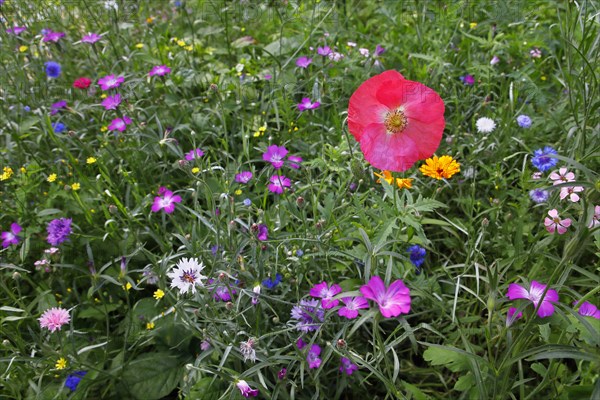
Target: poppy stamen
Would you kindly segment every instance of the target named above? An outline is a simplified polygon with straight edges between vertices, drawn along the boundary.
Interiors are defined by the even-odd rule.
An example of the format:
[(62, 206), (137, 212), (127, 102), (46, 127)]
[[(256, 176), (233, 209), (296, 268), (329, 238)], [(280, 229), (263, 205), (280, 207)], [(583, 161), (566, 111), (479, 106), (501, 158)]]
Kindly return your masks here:
[(402, 109), (403, 108), (399, 108), (395, 110), (387, 113), (384, 120), (384, 125), (386, 129), (388, 134), (396, 134), (402, 132), (405, 128), (408, 122), (405, 114)]

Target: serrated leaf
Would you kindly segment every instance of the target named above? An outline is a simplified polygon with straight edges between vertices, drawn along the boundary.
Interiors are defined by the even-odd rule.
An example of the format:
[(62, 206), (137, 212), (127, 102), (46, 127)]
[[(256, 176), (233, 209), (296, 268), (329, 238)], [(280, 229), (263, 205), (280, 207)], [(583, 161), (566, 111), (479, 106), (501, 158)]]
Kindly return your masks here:
[(130, 395), (139, 400), (157, 400), (162, 398), (167, 395), (176, 388), (181, 376), (183, 372), (181, 368), (182, 361), (168, 352), (145, 353), (129, 363), (123, 372), (122, 381)]
[(458, 352), (445, 347), (435, 347), (429, 347), (423, 354), (423, 358), (432, 365), (442, 365), (454, 372), (465, 371), (469, 369), (469, 365), (468, 358), (464, 355)]
[(222, 395), (225, 390), (220, 380), (214, 378), (206, 377), (197, 381), (192, 388), (189, 393), (189, 399), (218, 400)]

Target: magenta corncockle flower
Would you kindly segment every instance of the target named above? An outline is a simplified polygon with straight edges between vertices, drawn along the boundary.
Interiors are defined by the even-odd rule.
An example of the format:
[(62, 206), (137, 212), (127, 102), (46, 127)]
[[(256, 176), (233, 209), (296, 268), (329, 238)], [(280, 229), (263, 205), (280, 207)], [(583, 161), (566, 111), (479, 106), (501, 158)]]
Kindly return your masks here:
[(6, 29), (6, 33), (10, 34), (19, 35), (27, 29), (25, 26), (13, 26), (15, 27)]
[(300, 163), (304, 160), (299, 156), (293, 155), (289, 155), (287, 159), (289, 163), (289, 166), (294, 169), (299, 169), (300, 167)]
[(339, 369), (340, 371), (345, 373), (348, 375), (352, 375), (352, 373), (358, 369), (357, 365), (351, 362), (352, 361), (345, 357), (341, 357), (341, 364)]
[(323, 56), (328, 56), (331, 52), (332, 51), (330, 47), (328, 46), (324, 46), (322, 47), (317, 47), (317, 54)]
[(121, 98), (120, 94), (114, 94), (116, 95), (106, 97), (102, 102), (101, 105), (105, 107), (106, 110), (115, 110), (119, 106), (121, 102)]
[(580, 200), (580, 196), (576, 193), (581, 192), (585, 189), (584, 188), (580, 186), (575, 186), (573, 187), (561, 187), (560, 192), (560, 199), (563, 200), (568, 197), (571, 202), (577, 202)]
[[(589, 302), (585, 301), (580, 306), (578, 310), (579, 315), (586, 316), (590, 316), (596, 319), (600, 319), (600, 310), (593, 304)], [(575, 301), (572, 305), (576, 305), (579, 302)]]
[(43, 37), (43, 42), (54, 42), (54, 43), (58, 42), (61, 38), (65, 36), (65, 32), (55, 32), (51, 30), (47, 30)]
[(319, 356), (321, 352), (321, 347), (316, 344), (313, 344), (307, 354), (307, 361), (309, 365), (309, 369), (319, 368), (321, 364), (322, 360), (319, 357)]
[(127, 126), (128, 125), (132, 123), (132, 121), (129, 117), (125, 116), (123, 118), (119, 118), (113, 119), (109, 125), (108, 126), (108, 130), (112, 131), (116, 130), (120, 132), (126, 131), (125, 130)]
[(259, 224), (258, 227), (258, 232), (257, 236), (258, 240), (262, 241), (266, 241), (268, 238), (268, 227), (264, 224)]
[(97, 41), (101, 40), (102, 37), (96, 33), (90, 33), (87, 35), (83, 36), (83, 39), (82, 37), (81, 42), (92, 44), (97, 42)]
[(191, 150), (185, 154), (185, 159), (188, 161), (192, 161), (201, 157), (205, 154), (204, 153), (200, 148), (196, 148), (196, 149)]
[(296, 65), (301, 68), (306, 68), (312, 63), (312, 59), (305, 56), (302, 56), (296, 60)]
[(271, 182), (268, 186), (268, 190), (273, 193), (279, 194), (283, 193), (286, 187), (290, 187), (291, 183), (290, 179), (282, 175), (275, 175), (271, 176), (270, 181)]
[(267, 148), (267, 151), (263, 155), (263, 160), (271, 163), (274, 168), (278, 169), (282, 167), (284, 163), (284, 159), (288, 152), (288, 150), (283, 146), (272, 145)]
[(64, 309), (60, 308), (53, 307), (53, 308), (46, 310), (39, 319), (41, 329), (42, 328), (46, 328), (51, 332), (55, 332), (56, 330), (60, 330), (62, 326), (70, 322), (70, 317), (68, 311)]
[(317, 298), (321, 298), (321, 304), (323, 309), (331, 309), (339, 304), (339, 300), (332, 298), (337, 294), (341, 293), (342, 290), (339, 284), (332, 284), (330, 287), (327, 282), (323, 282), (318, 284), (311, 288), (309, 294), (313, 297)]
[(600, 205), (596, 205), (594, 208), (594, 214), (589, 224), (588, 223), (588, 228), (591, 229), (596, 228), (594, 227), (600, 226)]
[(565, 233), (572, 222), (570, 218), (560, 219), (557, 209), (553, 209), (547, 212), (550, 218), (546, 217), (544, 223), (546, 229), (549, 233), (553, 233), (556, 231), (561, 235)]
[(383, 316), (387, 318), (395, 317), (401, 314), (407, 314), (410, 310), (411, 300), (410, 293), (410, 289), (406, 287), (402, 280), (395, 280), (387, 289), (382, 279), (378, 276), (373, 276), (367, 285), (363, 285), (359, 290), (365, 298), (375, 301), (379, 306), (380, 311)]
[(547, 286), (547, 285), (540, 283), (536, 281), (532, 281), (530, 285), (530, 289), (528, 290), (516, 283), (511, 283), (508, 288), (507, 296), (510, 300), (521, 299), (525, 299), (531, 301), (536, 309), (541, 302), (541, 304), (537, 312), (538, 316), (542, 318), (544, 317), (551, 316), (554, 312), (554, 307), (552, 302), (558, 302), (559, 298), (558, 293), (554, 289), (549, 289), (543, 298), (543, 294)]
[(306, 347), (307, 344), (304, 342), (302, 338), (298, 338), (296, 344), (297, 348), (300, 350), (301, 350)]
[(182, 199), (179, 195), (174, 195), (173, 192), (165, 188), (162, 192), (159, 190), (160, 196), (155, 196), (153, 204), (151, 208), (152, 212), (157, 212), (162, 209), (165, 213), (169, 214), (173, 212), (175, 208), (175, 203), (180, 203)]
[(557, 171), (553, 171), (549, 176), (549, 178), (553, 181), (553, 185), (557, 185), (563, 183), (571, 182), (575, 181), (575, 175), (573, 172), (569, 172), (566, 167), (562, 167)]
[(369, 308), (368, 302), (365, 298), (361, 296), (355, 297), (344, 297), (340, 300), (346, 305), (342, 307), (338, 310), (338, 315), (345, 317), (348, 319), (353, 319), (357, 317), (359, 313), (358, 310), (361, 309)]
[(243, 396), (247, 398), (250, 397), (256, 397), (259, 393), (258, 389), (252, 389), (245, 380), (238, 380), (236, 383), (237, 388), (238, 388)]
[(512, 325), (512, 323), (518, 319), (522, 318), (523, 315), (522, 312), (517, 312), (519, 313), (515, 315), (515, 314), (518, 310), (518, 309), (514, 307), (510, 307), (508, 312), (507, 315), (506, 326), (508, 326)]
[(54, 115), (58, 113), (61, 109), (66, 108), (67, 108), (67, 102), (66, 100), (62, 100), (52, 104), (50, 107), (51, 111), (50, 110), (50, 115)]
[(237, 174), (236, 173), (235, 180), (236, 182), (244, 184), (248, 183), (252, 178), (253, 176), (252, 172), (248, 171), (243, 171)]
[(124, 82), (124, 77), (122, 76), (117, 77), (113, 74), (111, 74), (99, 79), (98, 84), (100, 85), (102, 90), (106, 91), (112, 89), (117, 88), (121, 85), (120, 84)]
[(320, 102), (316, 101), (317, 102), (312, 103), (310, 98), (303, 98), (302, 100), (297, 106), (300, 111), (302, 111), (319, 108), (318, 107), (320, 106)]
[(150, 77), (155, 76), (163, 76), (170, 73), (171, 72), (171, 68), (165, 65), (158, 65), (160, 66), (155, 66), (150, 70), (149, 75)]
[(2, 245), (3, 248), (7, 248), (11, 245), (17, 245), (20, 239), (17, 235), (21, 232), (22, 228), (18, 223), (14, 222), (10, 226), (10, 230), (1, 233)]

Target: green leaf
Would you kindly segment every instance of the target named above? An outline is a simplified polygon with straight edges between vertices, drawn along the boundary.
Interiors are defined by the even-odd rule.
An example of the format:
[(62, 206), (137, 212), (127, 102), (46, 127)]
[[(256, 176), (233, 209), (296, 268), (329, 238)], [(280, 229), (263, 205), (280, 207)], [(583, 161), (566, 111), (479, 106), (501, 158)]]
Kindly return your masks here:
[(472, 373), (471, 374), (470, 372), (465, 375), (461, 376), (456, 382), (454, 386), (454, 389), (460, 391), (466, 391), (470, 389), (475, 386), (475, 379)]
[(425, 394), (417, 387), (404, 381), (400, 381), (402, 386), (406, 391), (406, 392), (411, 394), (415, 400), (427, 400), (431, 398)]
[(468, 358), (464, 355), (447, 347), (441, 348), (443, 347), (429, 347), (423, 354), (424, 359), (434, 365), (442, 365), (454, 372), (465, 371), (469, 369), (469, 365)]
[(218, 400), (222, 395), (225, 390), (224, 384), (223, 386), (221, 380), (209, 377), (205, 377), (197, 381), (192, 388), (189, 393), (189, 399)]
[(170, 352), (145, 353), (129, 363), (123, 372), (122, 380), (124, 387), (135, 399), (144, 400), (157, 400), (162, 398), (167, 395), (176, 388), (182, 374), (181, 361)]

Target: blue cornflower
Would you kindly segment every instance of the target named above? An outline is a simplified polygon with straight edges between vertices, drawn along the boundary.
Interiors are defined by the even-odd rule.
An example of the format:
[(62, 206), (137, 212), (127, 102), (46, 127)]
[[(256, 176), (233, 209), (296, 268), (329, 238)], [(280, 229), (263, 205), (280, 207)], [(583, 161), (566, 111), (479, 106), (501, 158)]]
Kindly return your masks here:
[(549, 197), (549, 193), (547, 190), (543, 190), (543, 189), (538, 188), (536, 189), (532, 189), (529, 193), (529, 195), (532, 201), (536, 203), (542, 203), (547, 201)]
[(23, 109), (25, 112), (29, 112), (31, 109), (30, 107), (26, 105), (26, 106), (23, 107)]
[(52, 61), (49, 61), (45, 63), (46, 68), (46, 72), (49, 78), (57, 78), (61, 73), (61, 68), (60, 64), (57, 63)]
[(248, 207), (249, 206), (252, 204), (251, 200), (248, 198), (247, 198), (243, 200), (243, 204)]
[(303, 250), (299, 249), (296, 252), (296, 256), (298, 257), (302, 257), (304, 254)]
[(64, 124), (61, 122), (57, 122), (51, 124), (52, 127), (54, 132), (57, 133), (62, 133), (66, 128), (65, 124)]
[(549, 146), (546, 146), (542, 149), (538, 149), (534, 151), (531, 161), (534, 167), (536, 167), (539, 171), (544, 172), (552, 168), (557, 165), (558, 159), (550, 157), (550, 155), (557, 154), (559, 153), (556, 150)]
[(268, 289), (272, 289), (276, 287), (282, 280), (282, 275), (278, 273), (277, 272), (274, 279), (272, 278), (268, 278), (262, 281), (262, 285)]
[(65, 386), (69, 388), (71, 391), (75, 391), (82, 378), (87, 374), (87, 371), (76, 371), (72, 374), (69, 374), (65, 382)]
[(516, 119), (517, 122), (519, 126), (523, 128), (527, 128), (531, 127), (532, 123), (532, 121), (530, 117), (526, 115), (519, 115)]
[(418, 245), (411, 245), (407, 250), (410, 254), (410, 260), (412, 264), (416, 267), (416, 274), (420, 274), (421, 270), (420, 266), (424, 263), (426, 255), (426, 250), (422, 247)]

